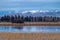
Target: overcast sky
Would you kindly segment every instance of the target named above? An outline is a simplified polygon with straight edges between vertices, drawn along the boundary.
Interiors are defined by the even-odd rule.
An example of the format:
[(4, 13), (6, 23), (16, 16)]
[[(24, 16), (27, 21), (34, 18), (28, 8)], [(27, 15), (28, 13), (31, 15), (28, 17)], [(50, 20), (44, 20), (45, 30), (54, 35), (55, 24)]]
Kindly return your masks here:
[(60, 9), (60, 5), (59, 7), (60, 3), (60, 0), (0, 0), (0, 10), (5, 9), (11, 9), (18, 10), (23, 9), (21, 10), (26, 9), (40, 9), (38, 8), (43, 9), (50, 9), (48, 8), (53, 9)]

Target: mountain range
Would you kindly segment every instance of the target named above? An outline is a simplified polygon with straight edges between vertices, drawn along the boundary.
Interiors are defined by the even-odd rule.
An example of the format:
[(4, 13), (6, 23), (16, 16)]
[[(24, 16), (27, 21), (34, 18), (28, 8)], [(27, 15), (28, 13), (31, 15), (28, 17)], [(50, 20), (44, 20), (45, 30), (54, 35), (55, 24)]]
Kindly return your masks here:
[(22, 11), (18, 11), (10, 10), (4, 11), (6, 10), (2, 11), (1, 9), (0, 14), (0, 16), (5, 15), (14, 15), (27, 16), (55, 16), (60, 17), (60, 11), (58, 10), (52, 10), (54, 11), (50, 10), (34, 10)]

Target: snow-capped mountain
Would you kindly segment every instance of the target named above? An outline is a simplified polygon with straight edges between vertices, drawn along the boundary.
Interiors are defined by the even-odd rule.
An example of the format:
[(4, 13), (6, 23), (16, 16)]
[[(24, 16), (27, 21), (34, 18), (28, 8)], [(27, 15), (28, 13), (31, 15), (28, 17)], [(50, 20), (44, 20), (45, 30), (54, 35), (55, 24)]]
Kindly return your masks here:
[(4, 14), (10, 15), (14, 15), (27, 16), (55, 16), (60, 17), (60, 11), (58, 10), (34, 10), (22, 11), (17, 11), (11, 10), (13, 11), (9, 10), (7, 11), (0, 11), (0, 15), (6, 15)]
[(41, 13), (50, 12), (47, 10), (31, 10), (29, 11), (24, 11), (22, 12), (23, 14), (29, 12), (33, 13), (31, 14), (36, 13)]
[(25, 11), (19, 12), (15, 15), (27, 16), (56, 16), (60, 17), (60, 11), (55, 10), (51, 11), (47, 10), (31, 10), (29, 11)]

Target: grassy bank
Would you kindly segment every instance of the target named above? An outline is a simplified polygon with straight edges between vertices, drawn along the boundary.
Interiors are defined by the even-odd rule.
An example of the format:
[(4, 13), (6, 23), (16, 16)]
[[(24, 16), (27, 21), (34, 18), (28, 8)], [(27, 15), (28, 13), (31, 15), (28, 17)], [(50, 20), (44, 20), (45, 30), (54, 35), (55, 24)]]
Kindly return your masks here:
[(60, 33), (0, 33), (0, 40), (60, 40)]
[(16, 23), (4, 22), (0, 22), (0, 26), (60, 26), (60, 22), (28, 22), (20, 23)]

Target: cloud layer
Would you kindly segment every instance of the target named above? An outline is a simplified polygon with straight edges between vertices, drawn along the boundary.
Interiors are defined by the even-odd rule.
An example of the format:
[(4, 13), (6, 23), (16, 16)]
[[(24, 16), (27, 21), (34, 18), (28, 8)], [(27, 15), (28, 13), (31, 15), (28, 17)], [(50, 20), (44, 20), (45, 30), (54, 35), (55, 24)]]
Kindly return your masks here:
[(60, 0), (0, 0), (0, 10), (3, 9), (12, 9), (17, 10), (30, 9), (60, 9), (60, 5), (59, 7), (60, 3)]

